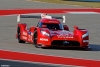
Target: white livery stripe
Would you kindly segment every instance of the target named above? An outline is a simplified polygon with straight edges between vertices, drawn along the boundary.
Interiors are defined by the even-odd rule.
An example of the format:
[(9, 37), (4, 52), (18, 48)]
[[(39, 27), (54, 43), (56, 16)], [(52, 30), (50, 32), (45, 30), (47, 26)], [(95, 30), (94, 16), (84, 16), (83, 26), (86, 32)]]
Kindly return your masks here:
[(83, 40), (83, 42), (89, 42), (89, 40)]
[(96, 12), (68, 12), (68, 14), (100, 14), (100, 13)]

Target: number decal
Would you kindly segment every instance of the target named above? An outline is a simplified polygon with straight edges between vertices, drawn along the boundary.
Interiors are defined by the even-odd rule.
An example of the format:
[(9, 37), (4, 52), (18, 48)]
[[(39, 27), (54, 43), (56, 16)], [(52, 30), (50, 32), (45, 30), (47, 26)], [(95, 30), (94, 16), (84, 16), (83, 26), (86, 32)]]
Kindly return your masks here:
[(28, 41), (32, 41), (32, 35), (28, 35)]

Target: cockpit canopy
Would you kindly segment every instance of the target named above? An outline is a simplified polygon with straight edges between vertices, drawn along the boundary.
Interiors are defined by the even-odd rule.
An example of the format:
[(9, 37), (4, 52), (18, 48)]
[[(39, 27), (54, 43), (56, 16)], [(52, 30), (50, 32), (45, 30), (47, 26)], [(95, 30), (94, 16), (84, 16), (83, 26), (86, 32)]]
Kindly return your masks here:
[(60, 23), (43, 23), (41, 21), (39, 27), (42, 28), (47, 28), (51, 30), (63, 30), (63, 25)]
[(53, 23), (55, 24), (48, 23), (45, 23), (41, 24), (47, 26), (45, 27), (51, 30), (62, 30), (63, 29), (61, 25), (62, 24)]
[(63, 30), (64, 28), (63, 29), (63, 25), (59, 20), (52, 18), (53, 19), (48, 19), (44, 18), (43, 20), (42, 18), (38, 24), (38, 27), (43, 28), (44, 28), (44, 27), (49, 29), (52, 30)]

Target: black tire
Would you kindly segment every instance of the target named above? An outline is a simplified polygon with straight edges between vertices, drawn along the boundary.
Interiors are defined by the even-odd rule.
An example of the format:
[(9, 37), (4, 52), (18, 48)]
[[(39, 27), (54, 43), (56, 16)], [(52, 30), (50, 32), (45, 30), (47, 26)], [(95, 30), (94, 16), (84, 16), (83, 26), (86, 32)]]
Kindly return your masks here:
[(38, 35), (36, 30), (34, 31), (33, 40), (33, 45), (37, 48), (41, 48), (42, 46), (37, 44), (38, 36), (37, 38)]
[(25, 41), (21, 40), (20, 37), (21, 33), (20, 32), (20, 28), (19, 26), (17, 30), (18, 36), (18, 42), (21, 43), (25, 43)]

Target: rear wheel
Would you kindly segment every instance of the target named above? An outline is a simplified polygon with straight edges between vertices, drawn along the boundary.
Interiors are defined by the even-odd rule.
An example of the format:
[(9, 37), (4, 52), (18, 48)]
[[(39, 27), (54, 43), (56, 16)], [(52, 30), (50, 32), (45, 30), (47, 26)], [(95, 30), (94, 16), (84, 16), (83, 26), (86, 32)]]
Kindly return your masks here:
[(20, 33), (20, 28), (19, 26), (17, 30), (18, 36), (18, 42), (20, 43), (24, 43), (26, 42), (20, 39), (21, 31)]

